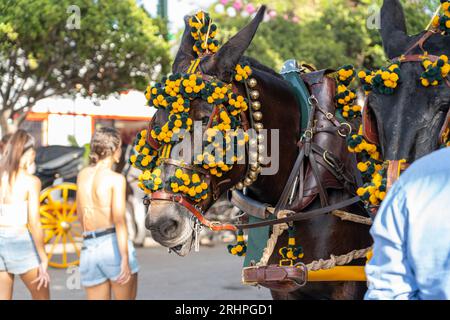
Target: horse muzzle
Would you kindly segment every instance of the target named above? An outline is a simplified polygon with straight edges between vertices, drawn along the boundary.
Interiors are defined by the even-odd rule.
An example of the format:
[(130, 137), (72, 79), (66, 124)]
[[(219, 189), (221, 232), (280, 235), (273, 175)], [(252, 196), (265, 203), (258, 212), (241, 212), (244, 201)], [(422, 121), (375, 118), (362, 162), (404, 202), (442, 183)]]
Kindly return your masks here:
[(147, 229), (151, 231), (152, 236), (154, 240), (163, 246), (170, 248), (178, 254), (184, 253), (184, 255), (188, 253), (190, 249), (190, 245), (192, 241), (192, 236), (193, 230), (191, 226), (191, 217), (189, 211), (182, 206), (175, 202), (155, 200), (148, 206), (147, 215), (145, 223)]

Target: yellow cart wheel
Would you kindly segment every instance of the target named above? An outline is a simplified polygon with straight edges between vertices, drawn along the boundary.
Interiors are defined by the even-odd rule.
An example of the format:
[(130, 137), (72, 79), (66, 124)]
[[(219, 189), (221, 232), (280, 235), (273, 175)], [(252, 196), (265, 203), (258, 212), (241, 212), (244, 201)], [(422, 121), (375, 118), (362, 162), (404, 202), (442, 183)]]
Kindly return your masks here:
[(58, 185), (47, 188), (41, 192), (40, 199), (40, 210), (41, 222), (44, 233), (44, 238), (45, 246), (49, 261), (49, 266), (57, 268), (65, 268), (79, 264), (79, 260), (82, 241), (82, 230), (80, 222), (77, 217), (75, 196), (77, 188), (75, 183), (63, 183)]

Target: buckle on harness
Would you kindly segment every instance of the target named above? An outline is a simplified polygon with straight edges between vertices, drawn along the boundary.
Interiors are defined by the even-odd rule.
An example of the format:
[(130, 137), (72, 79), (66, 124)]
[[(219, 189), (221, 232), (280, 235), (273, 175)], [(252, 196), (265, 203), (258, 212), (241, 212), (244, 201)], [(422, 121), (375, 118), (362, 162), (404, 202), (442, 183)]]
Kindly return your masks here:
[(330, 153), (326, 150), (324, 151), (322, 156), (325, 162), (333, 168), (337, 167), (327, 158), (327, 154), (328, 154)]
[(317, 98), (313, 95), (312, 95), (308, 97), (308, 103), (311, 105), (318, 105), (318, 103), (319, 103)]
[(332, 120), (334, 117), (335, 116), (331, 113), (329, 112), (328, 111), (325, 115), (328, 120)]
[[(337, 131), (340, 136), (345, 138), (348, 135), (352, 132), (352, 128), (350, 124), (346, 122), (342, 122), (344, 123), (341, 123), (341, 128), (337, 129), (339, 130)], [(341, 133), (341, 131), (343, 128), (344, 127), (348, 129), (348, 133)]]
[(293, 260), (289, 259), (281, 259), (279, 262), (279, 266), (282, 267), (290, 267), (294, 266)]

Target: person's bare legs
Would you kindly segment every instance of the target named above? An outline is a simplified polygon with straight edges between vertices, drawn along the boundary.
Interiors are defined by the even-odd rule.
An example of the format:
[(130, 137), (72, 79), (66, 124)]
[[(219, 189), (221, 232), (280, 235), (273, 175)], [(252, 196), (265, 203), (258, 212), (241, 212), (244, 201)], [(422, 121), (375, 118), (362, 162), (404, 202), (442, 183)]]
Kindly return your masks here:
[(136, 299), (137, 291), (137, 282), (138, 274), (136, 273), (131, 275), (130, 279), (126, 284), (122, 285), (118, 284), (115, 282), (111, 282), (112, 291), (113, 291), (115, 299), (118, 300), (134, 300)]
[(31, 294), (33, 300), (46, 300), (50, 299), (50, 292), (49, 287), (46, 288), (42, 286), (41, 287), (38, 291), (37, 285), (38, 287), (38, 283), (32, 283), (37, 277), (38, 279), (38, 268), (35, 268), (21, 275), (20, 276), (26, 287), (27, 287)]
[(133, 286), (131, 296), (132, 296), (131, 298), (132, 300), (136, 300), (137, 293), (138, 281), (138, 273), (136, 273), (132, 275), (130, 281), (133, 281)]
[(5, 271), (0, 271), (0, 300), (11, 300), (12, 298), (14, 279), (14, 275), (10, 274)]
[(109, 281), (106, 281), (98, 285), (90, 287), (85, 287), (86, 292), (88, 301), (89, 300), (111, 300), (111, 286)]

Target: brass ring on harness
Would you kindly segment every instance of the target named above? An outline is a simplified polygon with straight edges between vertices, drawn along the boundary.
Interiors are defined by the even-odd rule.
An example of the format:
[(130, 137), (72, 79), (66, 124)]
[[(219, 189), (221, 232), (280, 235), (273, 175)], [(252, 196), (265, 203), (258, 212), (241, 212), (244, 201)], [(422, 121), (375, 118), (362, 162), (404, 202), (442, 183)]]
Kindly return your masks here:
[(327, 158), (327, 154), (328, 154), (330, 153), (326, 150), (324, 151), (322, 156), (323, 156), (324, 161), (332, 167), (335, 168), (335, 165)]
[[(341, 123), (341, 128), (337, 129), (339, 130), (337, 131), (340, 136), (345, 138), (346, 136), (352, 132), (352, 128), (350, 124), (346, 122), (342, 122), (344, 123)], [(346, 133), (341, 133), (342, 127), (346, 127), (348, 130), (349, 131), (345, 134)]]
[(314, 135), (314, 134), (312, 129), (308, 129), (306, 130), (305, 130), (304, 134), (303, 134), (305, 138), (312, 139)]
[(144, 206), (149, 206), (151, 202), (151, 201), (146, 195), (143, 199), (143, 202)]
[(312, 96), (308, 97), (308, 103), (311, 105), (318, 105), (318, 101), (316, 97), (314, 95), (310, 95)]

